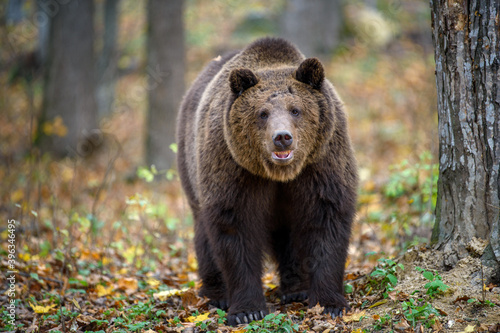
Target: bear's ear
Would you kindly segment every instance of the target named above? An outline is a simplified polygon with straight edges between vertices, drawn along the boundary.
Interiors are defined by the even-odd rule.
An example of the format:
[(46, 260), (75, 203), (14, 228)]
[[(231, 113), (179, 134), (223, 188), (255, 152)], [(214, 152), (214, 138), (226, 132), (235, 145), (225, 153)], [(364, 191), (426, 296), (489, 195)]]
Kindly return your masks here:
[(258, 83), (258, 80), (254, 73), (248, 69), (241, 68), (235, 69), (230, 73), (229, 79), (230, 87), (233, 93), (239, 96), (246, 90)]
[(323, 65), (321, 63), (317, 58), (308, 58), (302, 62), (296, 71), (295, 75), (297, 80), (304, 83), (309, 85), (318, 90), (320, 89), (325, 77)]

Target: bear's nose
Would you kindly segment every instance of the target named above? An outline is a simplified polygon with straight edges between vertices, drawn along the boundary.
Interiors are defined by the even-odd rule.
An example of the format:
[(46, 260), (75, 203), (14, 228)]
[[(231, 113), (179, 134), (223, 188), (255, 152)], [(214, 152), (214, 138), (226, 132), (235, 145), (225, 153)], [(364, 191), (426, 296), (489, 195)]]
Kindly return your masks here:
[(286, 131), (278, 131), (274, 133), (273, 137), (273, 141), (276, 147), (283, 149), (288, 147), (292, 144), (293, 140), (293, 136), (290, 132), (285, 130)]

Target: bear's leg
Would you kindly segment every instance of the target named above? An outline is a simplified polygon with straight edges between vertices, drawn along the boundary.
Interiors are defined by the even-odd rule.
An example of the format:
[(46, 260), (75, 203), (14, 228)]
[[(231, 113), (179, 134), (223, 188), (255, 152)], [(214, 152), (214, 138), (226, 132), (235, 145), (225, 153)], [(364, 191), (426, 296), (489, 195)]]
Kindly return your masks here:
[(222, 274), (217, 266), (213, 256), (213, 252), (208, 241), (207, 235), (204, 229), (197, 223), (195, 234), (195, 248), (197, 256), (198, 266), (198, 272), (202, 281), (202, 286), (199, 295), (202, 297), (208, 297), (210, 300), (210, 304), (227, 311), (228, 305), (226, 293), (226, 288), (224, 283)]
[(262, 273), (262, 250), (265, 237), (263, 228), (257, 228), (259, 217), (238, 209), (221, 209), (213, 208), (206, 210), (204, 216), (210, 223), (210, 228), (208, 228), (210, 245), (214, 252), (216, 261), (222, 273), (226, 288), (229, 305), (228, 320), (229, 326), (261, 319), (267, 314), (265, 300), (263, 293), (261, 277)]
[(343, 309), (349, 310), (349, 306), (344, 296), (343, 280), (350, 233), (351, 216), (339, 214), (334, 207), (327, 205), (321, 205), (308, 223), (303, 224), (304, 228), (300, 232), (301, 237), (300, 246), (303, 255), (302, 262), (302, 267), (310, 275), (310, 288), (308, 293), (309, 299), (309, 306), (313, 307), (318, 303), (325, 308), (325, 312), (330, 313), (334, 316), (338, 316), (342, 314)]
[(301, 268), (295, 250), (291, 245), (290, 236), (290, 230), (287, 228), (281, 228), (272, 233), (272, 242), (274, 254), (278, 265), (278, 269), (280, 277), (281, 303), (284, 304), (294, 302), (301, 302), (307, 299), (307, 291), (309, 287), (308, 277)]

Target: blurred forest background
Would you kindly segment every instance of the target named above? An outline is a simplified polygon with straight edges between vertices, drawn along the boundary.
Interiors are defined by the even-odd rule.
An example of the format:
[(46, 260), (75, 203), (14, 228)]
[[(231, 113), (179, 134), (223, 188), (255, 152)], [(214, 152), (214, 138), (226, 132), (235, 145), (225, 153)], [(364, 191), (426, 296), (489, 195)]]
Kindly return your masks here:
[(17, 254), (20, 264), (40, 276), (47, 274), (40, 262), (80, 276), (98, 268), (117, 275), (123, 269), (174, 274), (177, 283), (195, 283), (196, 262), (192, 248), (192, 221), (175, 172), (175, 117), (182, 94), (204, 66), (214, 57), (239, 48), (262, 36), (283, 36), (295, 42), (307, 57), (318, 56), (325, 65), (326, 74), (345, 102), (361, 177), (359, 208), (350, 253), (351, 270), (369, 271), (380, 256), (390, 257), (413, 245), (428, 242), (434, 219), (438, 155), (435, 71), (429, 5), (427, 0), (313, 0), (210, 0), (160, 1), (109, 0), (81, 1), (8, 0), (0, 3), (0, 209), (3, 220), (17, 219)]

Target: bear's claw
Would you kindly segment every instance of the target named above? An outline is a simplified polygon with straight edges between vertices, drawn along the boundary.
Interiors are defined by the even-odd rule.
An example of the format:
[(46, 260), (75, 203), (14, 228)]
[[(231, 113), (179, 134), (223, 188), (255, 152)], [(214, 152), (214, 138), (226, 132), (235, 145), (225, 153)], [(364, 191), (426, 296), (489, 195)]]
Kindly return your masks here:
[[(332, 318), (338, 317), (342, 317), (344, 308), (342, 307), (325, 307), (324, 309), (324, 313), (329, 314), (330, 314)], [(345, 310), (348, 311), (348, 309)]]
[(223, 299), (217, 300), (213, 300), (211, 299), (208, 304), (220, 309), (225, 310), (226, 310), (230, 307), (229, 306), (227, 301)]
[(228, 325), (233, 326), (243, 324), (247, 324), (253, 321), (262, 320), (265, 316), (265, 312), (261, 310), (260, 311), (244, 312), (239, 313), (231, 315), (228, 316)]
[(285, 294), (281, 296), (281, 305), (294, 302), (301, 302), (305, 301), (308, 297), (307, 292), (303, 291), (305, 292), (298, 292)]

